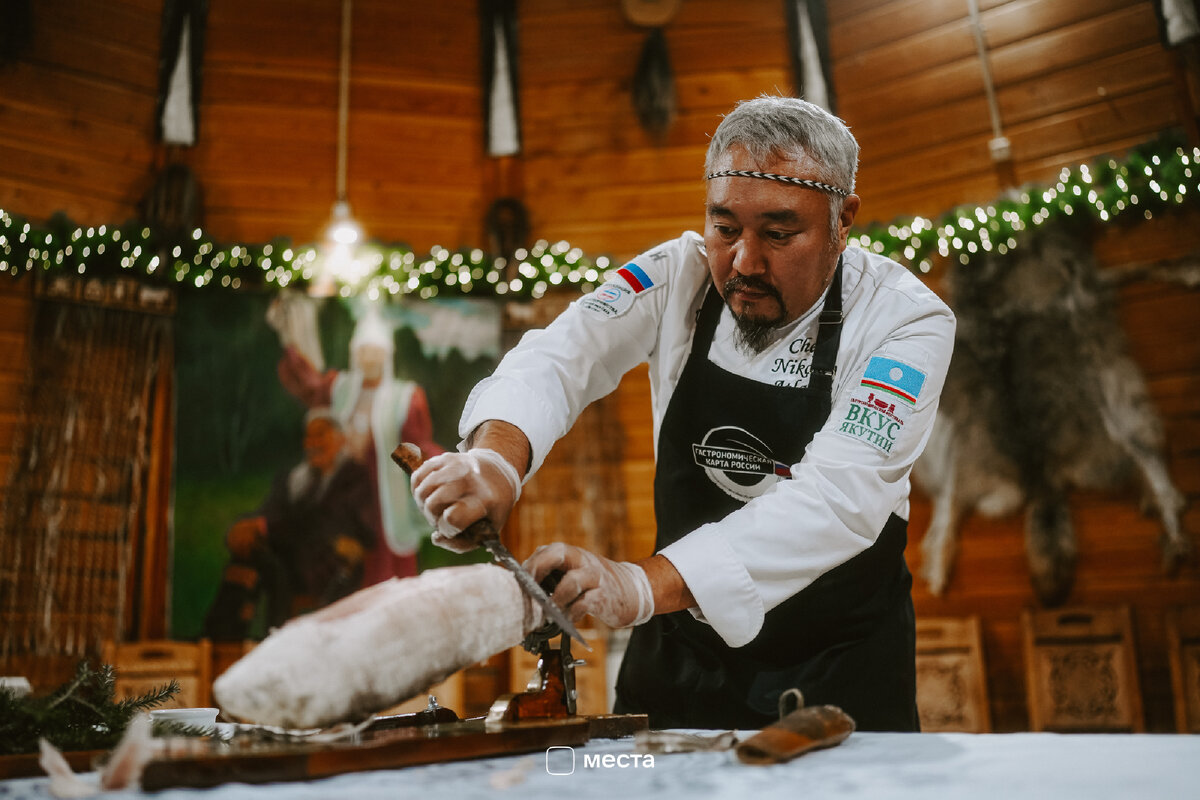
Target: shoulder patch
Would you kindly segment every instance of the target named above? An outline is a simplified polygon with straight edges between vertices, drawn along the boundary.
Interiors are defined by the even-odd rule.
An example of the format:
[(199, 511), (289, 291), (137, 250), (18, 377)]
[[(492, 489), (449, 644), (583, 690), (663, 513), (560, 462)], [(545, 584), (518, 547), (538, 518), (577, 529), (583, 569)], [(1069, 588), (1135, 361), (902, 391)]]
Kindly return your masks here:
[(659, 285), (639, 266), (632, 261), (614, 271), (617, 278), (611, 279), (579, 301), (581, 308), (592, 315), (604, 318), (616, 318), (627, 312), (638, 295)]
[(840, 434), (863, 441), (882, 452), (890, 453), (914, 408), (926, 379), (927, 374), (911, 365), (888, 357), (872, 356), (858, 385), (852, 392), (848, 409), (837, 430)]
[(617, 274), (624, 279), (635, 293), (639, 293), (653, 287), (654, 283), (641, 267), (634, 262), (630, 262), (617, 270)]
[(623, 315), (632, 305), (635, 293), (625, 286), (613, 281), (604, 284), (577, 302), (584, 311), (602, 318), (613, 318)]
[(875, 389), (897, 398), (911, 407), (916, 403), (926, 378), (925, 373), (908, 364), (882, 356), (873, 356), (868, 363), (861, 382), (861, 386)]

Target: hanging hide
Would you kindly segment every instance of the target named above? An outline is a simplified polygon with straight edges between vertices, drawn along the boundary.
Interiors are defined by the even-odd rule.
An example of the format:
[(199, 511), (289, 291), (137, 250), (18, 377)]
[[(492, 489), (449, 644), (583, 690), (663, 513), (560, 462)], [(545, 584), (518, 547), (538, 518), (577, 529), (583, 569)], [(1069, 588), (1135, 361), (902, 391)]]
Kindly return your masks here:
[(158, 74), (158, 89), (156, 115), (156, 128), (159, 138), (167, 144), (193, 146), (197, 140), (204, 41), (209, 0), (166, 0), (163, 7)]
[(783, 0), (788, 23), (789, 45), (795, 91), (797, 96), (821, 106), (832, 113), (836, 113), (836, 93), (834, 87), (829, 45), (827, 12), (824, 0)]
[(481, 0), (479, 8), (482, 80), (487, 154), (494, 157), (518, 155), (521, 148), (518, 69), (518, 30), (515, 0)]
[(971, 512), (997, 517), (1025, 508), (1025, 543), (1035, 594), (1045, 606), (1059, 605), (1069, 597), (1078, 553), (1068, 500), (1070, 490), (1112, 488), (1136, 472), (1145, 486), (1148, 502), (1163, 522), (1162, 563), (1169, 572), (1180, 564), (1191, 548), (1179, 521), (1184, 499), (1169, 477), (1163, 453), (1163, 432), (1140, 371), (1129, 355), (1107, 290), (1098, 276), (1087, 239), (1075, 232), (1056, 227), (1031, 234), (1008, 257), (989, 252), (950, 274), (951, 304), (958, 318), (955, 349), (930, 442), (914, 469), (914, 478), (932, 499), (932, 517), (922, 543), (924, 577), (934, 594), (943, 593), (949, 581), (960, 521)]
[(1194, 0), (1155, 0), (1154, 8), (1159, 25), (1160, 36), (1165, 46), (1174, 47), (1200, 38), (1200, 13)]

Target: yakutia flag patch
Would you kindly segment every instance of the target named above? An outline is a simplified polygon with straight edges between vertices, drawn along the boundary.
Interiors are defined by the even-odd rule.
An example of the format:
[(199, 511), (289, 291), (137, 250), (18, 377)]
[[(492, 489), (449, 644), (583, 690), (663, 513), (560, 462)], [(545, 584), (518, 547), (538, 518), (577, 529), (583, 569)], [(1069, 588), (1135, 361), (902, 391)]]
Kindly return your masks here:
[(873, 356), (868, 363), (858, 387), (853, 389), (845, 415), (837, 429), (839, 434), (861, 441), (886, 454), (890, 454), (903, 433), (907, 420), (911, 416), (926, 379), (925, 373), (908, 364), (882, 356)]
[(889, 396), (894, 397), (911, 406), (916, 403), (926, 378), (925, 373), (905, 363), (881, 356), (874, 356), (869, 361), (861, 381), (861, 385), (884, 393)]

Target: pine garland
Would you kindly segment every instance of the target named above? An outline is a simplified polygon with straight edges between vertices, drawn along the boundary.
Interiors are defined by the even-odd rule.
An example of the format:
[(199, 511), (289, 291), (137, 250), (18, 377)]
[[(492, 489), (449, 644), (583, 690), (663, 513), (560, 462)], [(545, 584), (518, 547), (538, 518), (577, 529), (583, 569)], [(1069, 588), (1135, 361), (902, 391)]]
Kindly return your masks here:
[[(274, 290), (320, 282), (324, 271), (331, 272), (338, 295), (362, 295), (374, 300), (467, 296), (533, 300), (556, 290), (589, 291), (602, 282), (614, 266), (606, 256), (591, 258), (565, 241), (551, 243), (543, 240), (516, 253), (512, 264), (476, 248), (449, 249), (438, 246), (421, 256), (405, 245), (364, 244), (347, 263), (336, 263), (315, 245), (293, 247), (286, 238), (258, 244), (221, 244), (199, 229), (175, 242), (139, 223), (80, 227), (60, 214), (39, 226), (0, 207), (0, 275), (71, 275), (106, 278), (126, 276), (145, 282), (191, 288), (259, 288)], [(1130, 150), (1121, 158), (1102, 158), (1089, 165), (1063, 169), (1053, 185), (1017, 190), (986, 205), (957, 207), (932, 220), (919, 216), (871, 226), (851, 237), (862, 248), (886, 255), (918, 272), (930, 272), (937, 257), (967, 264), (975, 257), (992, 251), (1003, 254), (1016, 248), (1020, 232), (1052, 220), (1072, 217), (1104, 224), (1123, 218), (1149, 219), (1161, 212), (1197, 205), (1200, 200), (1200, 148), (1188, 146), (1179, 135), (1167, 133)]]
[(1149, 220), (1162, 213), (1200, 205), (1200, 148), (1188, 146), (1179, 135), (1167, 133), (1131, 149), (1122, 160), (1107, 157), (1074, 169), (1063, 168), (1054, 184), (1039, 188), (1031, 186), (1008, 194), (984, 206), (964, 206), (946, 212), (937, 220), (916, 217), (873, 228), (851, 239), (865, 249), (884, 255), (922, 273), (931, 272), (936, 256), (967, 265), (975, 258), (993, 252), (1004, 255), (1017, 247), (1023, 231), (1034, 229), (1052, 221), (1072, 220), (1083, 223), (1107, 224), (1129, 220)]
[(139, 697), (116, 700), (113, 667), (105, 665), (94, 671), (86, 661), (80, 661), (74, 677), (46, 696), (19, 696), (11, 688), (0, 688), (0, 756), (38, 752), (38, 738), (44, 738), (61, 751), (109, 750), (116, 746), (130, 721), (135, 715), (165, 702), (180, 691), (179, 684), (174, 680)]

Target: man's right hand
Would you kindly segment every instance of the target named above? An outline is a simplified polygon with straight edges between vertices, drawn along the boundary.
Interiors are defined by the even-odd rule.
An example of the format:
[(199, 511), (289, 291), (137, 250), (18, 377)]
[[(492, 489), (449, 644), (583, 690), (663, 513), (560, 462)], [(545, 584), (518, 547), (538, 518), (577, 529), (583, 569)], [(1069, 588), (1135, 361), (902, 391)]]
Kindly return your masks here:
[(478, 544), (459, 535), (475, 521), (487, 517), (497, 529), (502, 528), (520, 493), (520, 478), (515, 467), (496, 451), (484, 448), (474, 448), (462, 453), (445, 453), (426, 460), (412, 475), (412, 491), (419, 508), (435, 530), (432, 537), (434, 544), (454, 552), (463, 553), (475, 548)]

